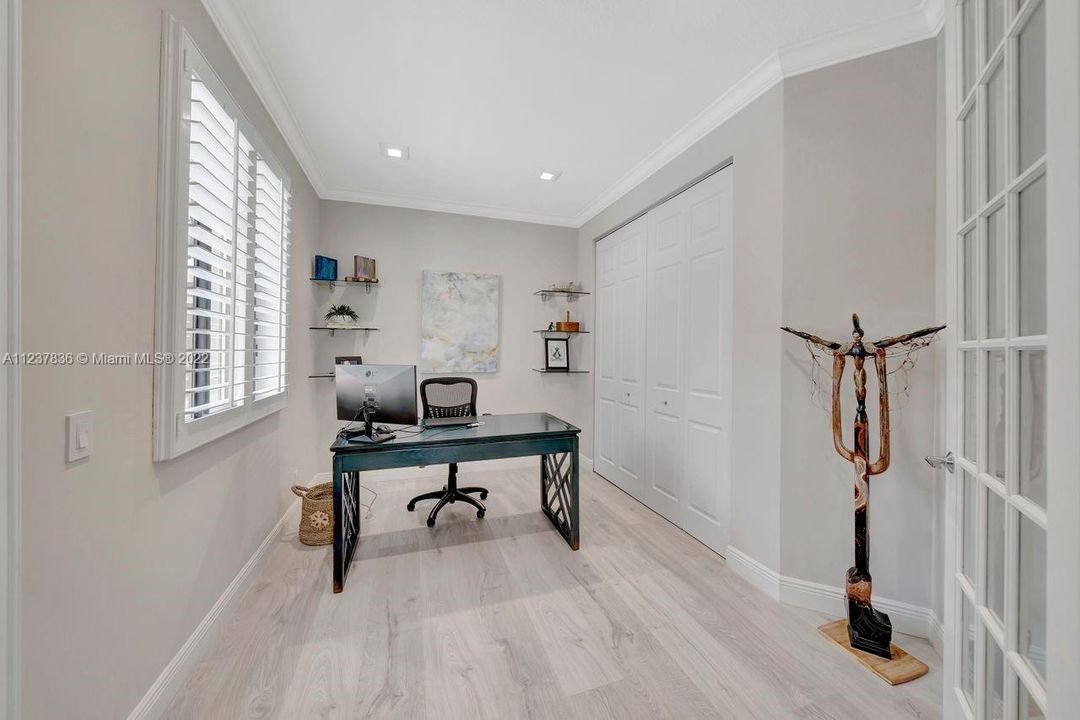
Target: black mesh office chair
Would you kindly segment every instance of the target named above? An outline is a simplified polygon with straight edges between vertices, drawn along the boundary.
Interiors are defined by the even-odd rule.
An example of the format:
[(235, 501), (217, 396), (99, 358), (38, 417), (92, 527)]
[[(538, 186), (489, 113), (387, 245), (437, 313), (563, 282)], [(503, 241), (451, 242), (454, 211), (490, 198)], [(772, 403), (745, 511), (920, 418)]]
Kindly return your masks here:
[[(424, 418), (436, 418), (476, 416), (477, 383), (471, 378), (445, 377), (422, 380), (420, 390)], [(447, 483), (442, 490), (425, 493), (413, 498), (407, 505), (408, 512), (414, 511), (417, 501), (432, 499), (439, 500), (428, 516), (427, 523), (428, 527), (434, 527), (439, 511), (447, 504), (452, 504), (459, 500), (470, 504), (477, 508), (477, 518), (483, 518), (485, 514), (485, 506), (468, 493), (479, 493), (481, 499), (486, 499), (489, 490), (479, 487), (470, 487), (458, 488), (457, 483), (458, 464), (450, 463)]]

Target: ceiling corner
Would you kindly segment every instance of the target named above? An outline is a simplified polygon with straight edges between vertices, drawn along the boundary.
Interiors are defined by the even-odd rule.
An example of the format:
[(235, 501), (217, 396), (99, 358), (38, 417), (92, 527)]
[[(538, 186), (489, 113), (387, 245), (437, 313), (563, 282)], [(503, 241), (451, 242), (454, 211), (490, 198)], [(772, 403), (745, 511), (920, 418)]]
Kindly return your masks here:
[(203, 5), (239, 65), (319, 197), (326, 198), (327, 187), (314, 156), (309, 148), (290, 108), (259, 47), (251, 28), (242, 10), (235, 0), (202, 0)]

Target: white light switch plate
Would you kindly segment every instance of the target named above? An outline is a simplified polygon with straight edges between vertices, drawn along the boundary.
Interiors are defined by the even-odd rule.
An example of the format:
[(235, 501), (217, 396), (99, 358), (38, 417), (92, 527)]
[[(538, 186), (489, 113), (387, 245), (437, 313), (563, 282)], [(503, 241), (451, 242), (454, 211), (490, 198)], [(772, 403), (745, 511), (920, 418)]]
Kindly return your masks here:
[(66, 456), (67, 462), (72, 462), (90, 456), (93, 446), (93, 411), (84, 411), (67, 415), (66, 420), (67, 435)]

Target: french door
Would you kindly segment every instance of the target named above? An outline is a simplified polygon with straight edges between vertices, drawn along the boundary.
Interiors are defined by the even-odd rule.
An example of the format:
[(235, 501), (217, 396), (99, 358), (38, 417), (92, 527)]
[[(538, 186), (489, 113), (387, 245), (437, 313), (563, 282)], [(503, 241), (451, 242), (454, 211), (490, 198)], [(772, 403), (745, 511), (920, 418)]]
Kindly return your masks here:
[(1047, 5), (1045, 0), (960, 0), (947, 23), (949, 114), (953, 124), (950, 208), (951, 229), (948, 438), (956, 457), (947, 521), (951, 541), (947, 544), (946, 717), (1041, 719), (1047, 710), (1047, 493), (1052, 468), (1048, 462), (1047, 357), (1052, 348), (1047, 322), (1047, 108), (1046, 59)]

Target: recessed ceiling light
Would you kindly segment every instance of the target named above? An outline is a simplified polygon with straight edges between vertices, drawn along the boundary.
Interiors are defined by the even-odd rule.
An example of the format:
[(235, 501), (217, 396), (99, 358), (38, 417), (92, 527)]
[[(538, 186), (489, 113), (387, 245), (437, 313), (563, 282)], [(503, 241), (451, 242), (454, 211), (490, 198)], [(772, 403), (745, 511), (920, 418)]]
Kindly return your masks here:
[(380, 143), (380, 149), (382, 154), (386, 157), (393, 159), (409, 159), (409, 150), (408, 146), (400, 145), (396, 145), (384, 143)]
[(539, 176), (539, 179), (549, 182), (555, 182), (561, 175), (563, 171), (551, 170), (545, 170), (541, 169)]

